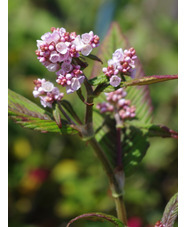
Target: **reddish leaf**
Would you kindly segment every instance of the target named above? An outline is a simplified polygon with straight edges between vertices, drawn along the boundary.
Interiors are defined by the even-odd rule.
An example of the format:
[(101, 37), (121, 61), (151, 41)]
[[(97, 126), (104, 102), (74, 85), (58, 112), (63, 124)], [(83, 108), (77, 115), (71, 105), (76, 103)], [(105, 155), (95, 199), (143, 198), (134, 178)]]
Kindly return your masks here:
[(67, 225), (66, 227), (68, 227), (74, 222), (80, 219), (93, 219), (95, 221), (108, 221), (114, 224), (115, 224), (116, 227), (125, 227), (121, 221), (115, 217), (111, 215), (109, 215), (102, 213), (88, 213), (78, 216), (70, 221)]

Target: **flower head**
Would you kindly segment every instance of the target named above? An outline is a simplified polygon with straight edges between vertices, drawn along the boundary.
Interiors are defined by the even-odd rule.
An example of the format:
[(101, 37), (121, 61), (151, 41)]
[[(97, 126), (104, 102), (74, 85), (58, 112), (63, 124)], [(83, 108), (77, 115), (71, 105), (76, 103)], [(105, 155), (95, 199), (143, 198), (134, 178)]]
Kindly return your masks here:
[(124, 51), (120, 48), (115, 51), (112, 56), (112, 59), (108, 60), (108, 66), (103, 68), (102, 70), (105, 75), (109, 78), (110, 78), (110, 84), (115, 87), (116, 87), (120, 84), (121, 80), (121, 78), (117, 75), (122, 74), (129, 75), (132, 77), (136, 76), (135, 75), (135, 61), (137, 57), (135, 54), (135, 50), (134, 48), (126, 49)]
[(59, 89), (56, 87), (54, 87), (53, 83), (49, 82), (51, 81), (46, 81), (43, 77), (43, 79), (40, 79), (34, 80), (35, 87), (33, 92), (34, 98), (39, 97), (40, 99), (41, 104), (45, 107), (49, 107), (52, 108), (52, 104), (56, 101), (60, 101), (63, 98), (64, 94), (65, 93), (60, 93)]
[(119, 89), (113, 92), (107, 93), (105, 93), (107, 102), (99, 103), (97, 106), (101, 113), (109, 113), (114, 115), (114, 116), (118, 115), (117, 119), (118, 121), (118, 116), (121, 123), (123, 121), (126, 119), (131, 119), (135, 117), (135, 110), (136, 110), (135, 106), (131, 106), (131, 104), (130, 100), (125, 99), (127, 92), (122, 88)]
[(71, 93), (79, 89), (85, 77), (80, 69), (82, 68), (76, 61), (80, 54), (80, 53), (85, 56), (89, 55), (93, 49), (99, 45), (99, 37), (91, 31), (89, 33), (85, 33), (80, 36), (73, 32), (69, 33), (63, 28), (56, 28), (52, 27), (50, 32), (48, 32), (41, 36), (41, 40), (37, 40), (37, 45), (38, 49), (36, 50), (36, 54), (38, 59), (48, 70), (52, 72), (56, 72), (57, 76), (57, 83), (65, 87), (66, 85), (67, 93)]

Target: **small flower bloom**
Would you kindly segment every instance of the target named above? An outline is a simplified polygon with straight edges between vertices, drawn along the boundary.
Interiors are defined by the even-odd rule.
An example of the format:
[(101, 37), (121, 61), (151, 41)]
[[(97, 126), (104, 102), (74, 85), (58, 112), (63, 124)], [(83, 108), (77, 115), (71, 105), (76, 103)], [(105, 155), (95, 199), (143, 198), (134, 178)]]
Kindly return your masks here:
[(43, 79), (38, 79), (34, 81), (35, 87), (33, 93), (33, 94), (35, 98), (38, 97), (40, 98), (41, 105), (44, 105), (42, 106), (52, 108), (52, 104), (56, 101), (60, 101), (63, 98), (64, 94), (65, 93), (60, 93), (59, 89), (56, 87), (54, 87), (53, 83), (49, 82), (51, 81), (46, 81), (43, 77)]
[(68, 47), (64, 42), (60, 42), (56, 44), (56, 50), (60, 53), (64, 55), (65, 54), (68, 52)]
[(46, 68), (51, 72), (54, 72), (58, 70), (60, 66), (60, 65), (56, 63), (52, 63), (47, 65), (46, 64)]
[(64, 62), (63, 62), (61, 66), (62, 70), (64, 70), (65, 74), (66, 73), (70, 72), (73, 68), (73, 67), (70, 63)]
[(105, 93), (107, 102), (98, 103), (96, 107), (100, 110), (101, 113), (112, 113), (116, 120), (116, 122), (122, 122), (126, 119), (131, 119), (135, 117), (135, 113), (136, 109), (135, 106), (130, 106), (130, 100), (126, 100), (125, 97), (127, 95), (126, 91), (122, 88), (119, 89), (113, 92), (107, 93)]
[(82, 42), (86, 44), (89, 44), (90, 43), (92, 38), (94, 37), (92, 36), (88, 33), (84, 33), (83, 35), (82, 33)]
[(117, 76), (113, 75), (110, 79), (110, 84), (114, 87), (120, 86), (119, 85), (121, 82), (121, 78)]
[(104, 67), (102, 70), (105, 75), (109, 78), (110, 78), (110, 84), (115, 87), (117, 87), (121, 81), (119, 83), (119, 79), (116, 77), (112, 77), (114, 76), (112, 75), (117, 76), (121, 73), (121, 74), (130, 75), (133, 79), (136, 73), (135, 68), (135, 61), (137, 57), (135, 54), (135, 52), (134, 48), (127, 49), (123, 51), (121, 48), (115, 51), (112, 56), (112, 59), (108, 60), (108, 67)]
[(122, 48), (118, 49), (113, 53), (113, 60), (117, 62), (119, 62), (123, 61), (124, 57), (124, 54)]
[(85, 56), (87, 56), (91, 53), (92, 49), (93, 49), (91, 45), (87, 44), (88, 45), (84, 45), (81, 49), (81, 53)]
[(41, 86), (44, 92), (51, 92), (52, 91), (54, 87), (53, 83), (50, 82), (50, 81), (46, 81), (42, 83)]
[(59, 62), (60, 58), (60, 54), (55, 51), (52, 51), (50, 55), (50, 56), (49, 60), (53, 63), (55, 63)]

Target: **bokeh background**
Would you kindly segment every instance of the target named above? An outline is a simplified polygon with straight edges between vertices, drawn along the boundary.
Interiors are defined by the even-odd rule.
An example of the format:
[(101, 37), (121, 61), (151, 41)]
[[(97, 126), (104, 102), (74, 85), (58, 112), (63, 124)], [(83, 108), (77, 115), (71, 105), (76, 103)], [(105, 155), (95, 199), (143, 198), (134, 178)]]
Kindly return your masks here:
[[(177, 74), (177, 44), (177, 0), (129, 0), (110, 0), (94, 1), (84, 0), (78, 1), (68, 0), (9, 0), (9, 88), (21, 94), (39, 104), (32, 96), (33, 80), (37, 78), (50, 78), (53, 74), (49, 72), (40, 64), (35, 55), (36, 45), (36, 40), (40, 38), (42, 34), (49, 31), (51, 27), (64, 27), (69, 31), (75, 31), (80, 34), (92, 30), (100, 36), (102, 40), (112, 20), (118, 22), (131, 44), (136, 50), (146, 75), (152, 75)], [(65, 227), (68, 221), (72, 218), (83, 213), (99, 211), (115, 215), (114, 203), (110, 195), (107, 180), (100, 164), (90, 147), (79, 140), (78, 136), (60, 136), (56, 134), (42, 134), (28, 129), (24, 129), (10, 120), (9, 125), (9, 227)], [(177, 141), (173, 139), (154, 138), (150, 140), (151, 144), (146, 156), (137, 170), (136, 174), (126, 179), (125, 198), (128, 216), (133, 227), (151, 226), (160, 219), (166, 203), (177, 190)], [(161, 123), (177, 131), (177, 81), (170, 81), (149, 86), (154, 110), (154, 123)], [(81, 221), (74, 224), (74, 226), (90, 227), (103, 226), (113, 226), (106, 223)], [(77, 112), (81, 115), (83, 106), (75, 100), (75, 93), (65, 98), (72, 102)]]

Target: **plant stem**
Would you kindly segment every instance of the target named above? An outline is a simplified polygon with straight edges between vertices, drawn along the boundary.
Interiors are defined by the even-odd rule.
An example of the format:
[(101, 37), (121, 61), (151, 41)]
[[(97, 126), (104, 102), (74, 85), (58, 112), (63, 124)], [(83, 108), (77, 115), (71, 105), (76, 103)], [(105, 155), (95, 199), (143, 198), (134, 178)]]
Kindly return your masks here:
[[(112, 193), (112, 195), (115, 201), (117, 214), (118, 218), (126, 225), (127, 225), (126, 211), (123, 199), (123, 188), (124, 176), (122, 168), (121, 169), (122, 164), (122, 160), (121, 141), (121, 130), (122, 129), (118, 128), (117, 135), (118, 140), (117, 145), (117, 152), (119, 168), (117, 172), (115, 172), (112, 166), (105, 153), (97, 141), (93, 136), (88, 139), (88, 141), (94, 150), (99, 160), (100, 160), (109, 180), (110, 186)], [(85, 118), (85, 122), (87, 135), (94, 135), (92, 120), (93, 122), (93, 101), (94, 99), (92, 86), (91, 86), (88, 81), (86, 77), (84, 82), (87, 93), (86, 113)]]
[(93, 109), (92, 111), (93, 105), (93, 91), (92, 87), (89, 83), (87, 79), (86, 77), (84, 82), (87, 93), (86, 109), (85, 122), (85, 124), (92, 124), (93, 116)]
[(99, 144), (96, 140), (95, 138), (92, 138), (88, 141), (94, 150), (97, 156), (101, 162), (106, 173), (108, 177), (112, 193), (112, 195), (115, 201), (117, 214), (119, 220), (120, 219), (126, 226), (127, 224), (126, 210), (125, 207), (123, 197), (123, 193), (120, 186), (113, 169), (110, 163), (102, 149)]
[(57, 101), (57, 102), (59, 109), (64, 116), (70, 124), (76, 125), (74, 121), (73, 123), (73, 121), (64, 110), (61, 105), (59, 101)]
[(88, 141), (94, 150), (97, 156), (101, 162), (106, 173), (109, 179), (109, 182), (113, 184), (114, 181), (114, 184), (117, 184), (114, 174), (113, 169), (110, 163), (102, 149), (99, 144), (96, 140), (95, 138), (92, 138)]
[(117, 167), (122, 168), (122, 153), (121, 138), (121, 128), (116, 128), (116, 130), (117, 136), (116, 134), (117, 138), (117, 157), (116, 164), (117, 162)]
[(119, 219), (125, 224), (123, 225), (127, 225), (127, 219), (126, 210), (123, 198), (123, 195), (118, 196), (120, 197), (115, 198), (116, 209), (118, 218)]

